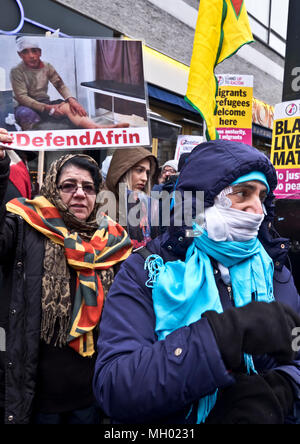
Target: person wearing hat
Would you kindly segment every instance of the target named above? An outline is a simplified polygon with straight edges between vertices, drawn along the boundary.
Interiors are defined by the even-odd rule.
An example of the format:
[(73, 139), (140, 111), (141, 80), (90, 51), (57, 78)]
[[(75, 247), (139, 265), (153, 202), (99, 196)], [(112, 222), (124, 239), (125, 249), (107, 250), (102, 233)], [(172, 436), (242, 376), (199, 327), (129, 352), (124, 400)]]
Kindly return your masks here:
[(159, 183), (153, 186), (152, 191), (160, 193), (161, 194), (153, 193), (153, 196), (158, 199), (159, 213), (159, 232), (162, 233), (167, 229), (163, 221), (163, 210), (166, 206), (170, 206), (170, 200), (172, 197), (172, 193), (174, 189), (179, 173), (179, 163), (176, 159), (165, 162), (161, 168), (161, 172), (159, 176)]
[[(173, 222), (166, 232), (149, 243), (146, 248), (136, 251), (123, 263), (109, 292), (103, 313), (94, 380), (94, 393), (99, 405), (114, 422), (122, 423), (189, 424), (220, 424), (257, 423), (270, 424), (299, 423), (296, 413), (300, 392), (300, 365), (299, 348), (295, 342), (300, 325), (300, 301), (291, 273), (286, 266), (289, 242), (273, 231), (274, 210), (273, 201), (277, 181), (275, 169), (268, 158), (254, 147), (231, 141), (217, 140), (201, 144), (194, 148), (181, 170), (175, 191), (192, 197), (190, 220), (186, 218), (180, 227)], [(199, 192), (204, 192), (204, 211), (199, 215), (196, 203)], [(173, 218), (176, 210), (181, 210), (182, 205), (175, 203)]]
[[(112, 156), (106, 178), (106, 190), (111, 193), (107, 200), (110, 204), (108, 211), (125, 228), (132, 241), (135, 248), (139, 247), (144, 245), (158, 234), (159, 227), (152, 226), (152, 221), (155, 215), (155, 211), (158, 210), (157, 201), (150, 198), (150, 194), (153, 180), (158, 168), (157, 158), (150, 151), (143, 147), (135, 147), (116, 150)], [(100, 197), (101, 200), (105, 200), (106, 193), (105, 189)]]
[[(86, 111), (73, 95), (53, 66), (49, 63), (45, 62), (41, 60), (42, 50), (39, 43), (39, 39), (27, 36), (18, 36), (16, 39), (17, 53), (23, 61), (10, 71), (10, 77), (15, 101), (17, 102), (17, 106), (15, 110), (15, 117), (17, 122), (24, 131), (33, 129), (34, 125), (45, 119), (56, 121), (67, 117), (72, 124), (76, 127), (89, 129), (105, 127), (105, 128), (116, 127), (128, 127), (129, 123), (121, 123), (102, 126), (98, 125), (88, 117)], [(48, 92), (49, 81), (63, 98), (51, 102)]]
[(161, 176), (162, 183), (164, 183), (168, 181), (170, 175), (171, 176), (177, 174), (178, 170), (178, 162), (175, 160), (170, 160), (166, 162), (165, 162), (162, 167)]
[[(174, 160), (170, 160), (166, 162), (165, 162), (160, 169), (160, 173), (158, 177), (158, 183), (155, 183), (152, 189), (152, 191), (160, 192), (165, 191), (169, 193), (171, 193), (175, 185), (178, 175), (178, 161)], [(163, 204), (164, 206), (164, 202), (161, 202), (160, 205)], [(162, 227), (160, 232), (164, 231)]]

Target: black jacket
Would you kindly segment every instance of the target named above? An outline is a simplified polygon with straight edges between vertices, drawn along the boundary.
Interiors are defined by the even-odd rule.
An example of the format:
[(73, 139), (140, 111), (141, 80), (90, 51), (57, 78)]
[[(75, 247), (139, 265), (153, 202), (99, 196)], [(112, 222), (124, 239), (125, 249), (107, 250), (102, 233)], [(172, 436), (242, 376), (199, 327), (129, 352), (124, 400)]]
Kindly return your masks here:
[[(0, 261), (5, 277), (0, 283), (0, 328), (5, 331), (6, 349), (10, 352), (0, 351), (0, 405), (4, 407), (10, 405), (9, 409), (5, 409), (5, 422), (14, 422), (18, 418), (17, 422), (27, 423), (27, 408), (31, 403), (34, 391), (34, 378), (32, 378), (37, 359), (36, 336), (39, 332), (40, 315), (39, 310), (33, 310), (34, 306), (39, 306), (38, 293), (37, 289), (40, 288), (41, 278), (41, 264), (43, 260), (43, 241), (41, 235), (31, 229), (29, 235), (24, 236), (26, 228), (22, 218), (15, 216), (7, 217), (4, 224), (5, 212), (5, 204), (9, 185), (8, 181), (9, 173), (9, 159), (7, 155), (1, 163), (0, 171)], [(16, 239), (14, 257), (8, 252), (12, 239)], [(31, 251), (30, 268), (25, 261), (25, 251)], [(37, 299), (31, 300), (30, 308), (27, 302), (29, 294)], [(20, 392), (22, 392), (22, 397), (25, 401), (25, 406), (20, 404)], [(12, 293), (14, 295), (13, 300), (9, 300)], [(19, 381), (17, 390), (15, 381)], [(26, 236), (26, 244), (22, 242)], [(30, 316), (31, 321), (27, 322)]]
[[(4, 396), (5, 422), (14, 423), (28, 423), (30, 408), (34, 394), (40, 331), (40, 309), (41, 277), (44, 249), (43, 236), (28, 227), (20, 216), (12, 216), (5, 217), (4, 195), (6, 191), (6, 185), (9, 174), (9, 160), (7, 156), (0, 164), (0, 263), (3, 267), (5, 278), (2, 283), (0, 302), (0, 321), (6, 332), (6, 352), (1, 352), (1, 368), (0, 372), (2, 385), (4, 385)], [(13, 242), (15, 246), (14, 255), (11, 248)], [(30, 252), (30, 261), (27, 260)]]
[[(6, 327), (6, 350), (4, 358), (5, 385), (4, 398), (5, 422), (22, 424), (28, 423), (31, 411), (34, 396), (38, 361), (41, 315), (41, 288), (42, 268), (44, 252), (44, 244), (42, 236), (33, 230), (18, 216), (6, 217), (5, 229), (0, 233), (0, 259), (3, 264), (4, 278), (3, 282), (4, 286), (0, 304), (2, 322)], [(12, 243), (16, 239), (16, 248), (14, 257), (9, 256), (7, 252)], [(5, 272), (10, 267), (10, 273)]]

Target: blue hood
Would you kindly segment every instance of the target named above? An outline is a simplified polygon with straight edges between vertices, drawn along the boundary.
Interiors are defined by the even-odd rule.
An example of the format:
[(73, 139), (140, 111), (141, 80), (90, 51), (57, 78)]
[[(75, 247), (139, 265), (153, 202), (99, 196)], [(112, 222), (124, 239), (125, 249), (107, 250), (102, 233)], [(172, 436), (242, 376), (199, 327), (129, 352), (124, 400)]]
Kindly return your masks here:
[(223, 189), (231, 184), (240, 177), (254, 170), (264, 172), (270, 187), (270, 190), (266, 204), (267, 211), (271, 209), (274, 197), (273, 192), (277, 185), (277, 179), (275, 170), (268, 157), (255, 148), (251, 146), (241, 143), (222, 140), (216, 140), (203, 143), (195, 147), (186, 161), (182, 169), (175, 189), (181, 192), (186, 191), (191, 191), (195, 192), (198, 190), (204, 191), (205, 207), (214, 205), (214, 199)]
[[(225, 188), (231, 184), (240, 177), (254, 170), (263, 172), (267, 179), (270, 189), (267, 198), (264, 203), (267, 211), (267, 213), (260, 228), (258, 237), (263, 244), (269, 255), (276, 261), (279, 270), (285, 262), (289, 247), (288, 240), (282, 237), (273, 230), (274, 209), (275, 209), (274, 201), (275, 197), (273, 192), (277, 185), (277, 178), (275, 169), (267, 156), (255, 148), (246, 144), (221, 140), (216, 140), (203, 143), (195, 147), (186, 161), (180, 173), (176, 186), (176, 190), (181, 192), (188, 191), (195, 193), (198, 191), (204, 191), (204, 207), (211, 207), (214, 203), (214, 198)], [(176, 232), (180, 231), (182, 236), (186, 227), (175, 227), (171, 224), (168, 234), (176, 236)], [(195, 217), (195, 200), (193, 197), (193, 217)]]

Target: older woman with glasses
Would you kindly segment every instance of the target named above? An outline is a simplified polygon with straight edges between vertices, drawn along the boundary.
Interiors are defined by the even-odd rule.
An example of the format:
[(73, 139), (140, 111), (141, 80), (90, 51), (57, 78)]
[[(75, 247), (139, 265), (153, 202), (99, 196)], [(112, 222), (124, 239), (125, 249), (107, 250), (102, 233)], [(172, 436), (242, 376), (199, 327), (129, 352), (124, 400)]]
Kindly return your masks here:
[[(106, 215), (99, 212), (96, 196), (101, 184), (101, 175), (97, 164), (91, 157), (81, 154), (63, 156), (52, 164), (47, 174), (39, 196), (32, 200), (21, 198), (10, 201), (5, 208), (3, 198), (8, 181), (10, 159), (0, 146), (0, 262), (3, 266), (4, 278), (4, 288), (0, 289), (0, 319), (5, 327), (5, 349), (0, 351), (0, 400), (5, 423), (97, 423), (100, 419), (100, 413), (95, 406), (92, 390), (92, 380), (96, 355), (95, 349), (98, 333), (98, 327), (105, 297), (113, 278), (113, 266), (128, 257), (131, 251), (131, 243), (125, 230)], [(4, 130), (0, 130), (0, 142), (9, 142), (10, 138)]]

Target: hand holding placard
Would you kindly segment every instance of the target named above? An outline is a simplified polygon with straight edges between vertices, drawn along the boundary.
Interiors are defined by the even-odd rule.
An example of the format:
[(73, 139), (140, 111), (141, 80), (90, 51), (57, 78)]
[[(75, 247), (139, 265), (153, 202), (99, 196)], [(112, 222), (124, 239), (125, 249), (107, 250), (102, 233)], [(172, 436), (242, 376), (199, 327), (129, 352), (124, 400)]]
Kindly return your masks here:
[(1, 161), (5, 156), (5, 151), (6, 147), (1, 144), (2, 143), (8, 143), (12, 142), (12, 138), (8, 133), (6, 129), (0, 128), (0, 159)]

